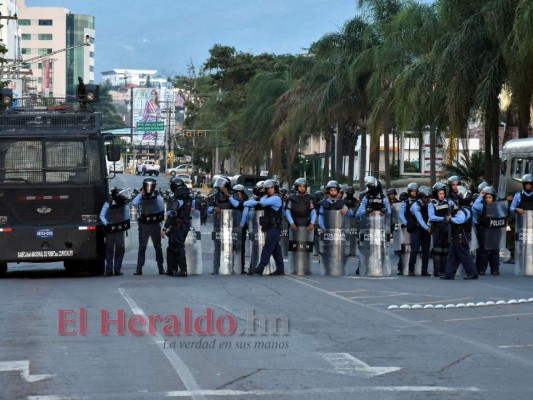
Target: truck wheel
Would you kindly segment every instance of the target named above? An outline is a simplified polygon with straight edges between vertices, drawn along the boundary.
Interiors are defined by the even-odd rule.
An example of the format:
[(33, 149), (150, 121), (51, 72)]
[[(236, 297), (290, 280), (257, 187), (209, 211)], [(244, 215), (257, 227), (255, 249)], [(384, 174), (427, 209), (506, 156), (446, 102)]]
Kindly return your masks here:
[(94, 276), (101, 276), (104, 272), (105, 264), (104, 260), (93, 260), (87, 262), (87, 267), (89, 275)]
[(64, 261), (64, 267), (67, 273), (67, 274), (72, 275), (79, 273), (80, 269), (80, 264), (74, 261)]
[(7, 271), (7, 263), (0, 263), (0, 276), (5, 275), (5, 274)]

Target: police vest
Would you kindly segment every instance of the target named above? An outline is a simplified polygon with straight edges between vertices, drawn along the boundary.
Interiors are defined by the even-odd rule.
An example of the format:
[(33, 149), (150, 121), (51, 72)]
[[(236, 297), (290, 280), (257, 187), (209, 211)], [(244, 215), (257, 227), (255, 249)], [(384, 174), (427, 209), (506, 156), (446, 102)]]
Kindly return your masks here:
[(108, 225), (106, 225), (106, 232), (121, 232), (130, 229), (130, 220), (126, 218), (126, 206), (113, 203), (109, 207), (106, 214), (106, 218), (108, 222)]
[(384, 208), (385, 208), (384, 204), (384, 200), (385, 196), (383, 194), (371, 195), (371, 194), (366, 196), (367, 200), (367, 208), (373, 209), (371, 210), (374, 211), (380, 211)]
[(359, 200), (354, 197), (352, 196), (353, 197), (348, 197), (344, 198), (344, 203), (349, 209), (353, 209), (357, 208), (359, 202), (357, 201)]
[(533, 195), (529, 196), (525, 195), (523, 191), (522, 190), (519, 203), (517, 207), (517, 208), (521, 208), (525, 210), (533, 210)]
[(466, 216), (466, 221), (462, 224), (451, 224), (452, 228), (452, 235), (455, 236), (460, 233), (464, 233), (468, 235), (470, 234), (472, 226), (472, 213), (469, 207), (461, 207), (454, 210), (451, 214), (453, 218), (461, 210)]
[[(169, 201), (168, 206), (168, 211), (176, 211), (176, 217), (171, 219), (171, 224), (179, 224), (181, 223), (186, 224), (190, 224), (191, 216), (192, 202), (192, 198), (189, 196), (180, 196), (178, 197), (174, 195)], [(179, 200), (182, 200), (183, 203), (181, 207), (179, 205)]]
[(149, 198), (142, 198), (139, 207), (139, 214), (138, 222), (148, 224), (152, 224), (159, 223), (164, 220), (164, 211), (160, 209), (157, 199), (157, 195), (153, 195)]
[(320, 204), (324, 209), (325, 210), (340, 210), (344, 208), (344, 202), (341, 200), (334, 200), (336, 201), (332, 203), (327, 199), (325, 199), (321, 201)]
[(219, 192), (214, 195), (214, 199), (215, 201), (213, 206), (218, 207), (223, 210), (233, 209), (233, 207), (229, 200), (229, 197)]
[(434, 207), (435, 211), (435, 216), (441, 217), (445, 217), (450, 214), (450, 207), (447, 199), (441, 200), (443, 201), (435, 200), (435, 199), (431, 201)]
[(267, 229), (271, 227), (281, 227), (283, 213), (282, 212), (282, 207), (281, 207), (276, 211), (274, 210), (272, 206), (266, 206), (262, 208), (264, 209), (264, 215), (267, 221), (267, 223), (265, 227)]
[(305, 226), (309, 225), (311, 212), (313, 205), (311, 196), (309, 194), (305, 194), (302, 196), (296, 194), (292, 194), (289, 198), (289, 202), (291, 214), (294, 220), (295, 225), (300, 226)]

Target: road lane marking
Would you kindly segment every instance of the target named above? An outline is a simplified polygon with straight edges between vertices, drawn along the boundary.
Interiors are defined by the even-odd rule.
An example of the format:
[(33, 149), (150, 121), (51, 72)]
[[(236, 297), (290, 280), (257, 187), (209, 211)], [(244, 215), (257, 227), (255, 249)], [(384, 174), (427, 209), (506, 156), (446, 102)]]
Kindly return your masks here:
[[(168, 349), (164, 352), (162, 347), (158, 345), (158, 347), (169, 361), (179, 377), (188, 391), (196, 392), (199, 391), (200, 387), (193, 375), (183, 360), (178, 355), (175, 351)], [(136, 314), (141, 315), (147, 318), (144, 312), (129, 295), (124, 288), (119, 288), (119, 292), (130, 307), (133, 313)], [(157, 332), (153, 335), (148, 335), (153, 342), (157, 344), (157, 342), (164, 341), (164, 338)], [(205, 397), (200, 394), (191, 395), (194, 399), (201, 400)]]
[(372, 367), (348, 353), (325, 353), (321, 356), (335, 368), (329, 372), (339, 373), (338, 374), (369, 378), (401, 370), (401, 367)]
[(528, 348), (533, 347), (533, 344), (525, 344), (523, 345), (503, 345), (497, 347), (499, 348)]
[(0, 362), (0, 372), (19, 371), (21, 376), (25, 381), (30, 383), (39, 381), (51, 378), (56, 375), (44, 374), (39, 374), (31, 375), (29, 371), (30, 365), (29, 360), (21, 360), (19, 361), (8, 361)]
[(466, 321), (476, 320), (491, 319), (498, 318), (513, 317), (520, 316), (533, 315), (533, 313), (519, 313), (515, 314), (507, 314), (501, 315), (485, 316), (477, 317), (465, 318), (447, 319), (441, 320), (445, 322)]
[[(211, 397), (254, 396), (276, 396), (279, 398), (285, 398), (289, 396), (305, 396), (321, 394), (354, 393), (393, 392), (459, 393), (478, 393), (482, 391), (478, 388), (474, 387), (454, 387), (432, 386), (355, 386), (351, 387), (327, 388), (291, 389), (272, 389), (241, 390), (221, 389), (189, 390), (161, 392), (154, 393), (150, 392), (144, 392), (147, 398), (176, 397), (194, 397), (198, 396)], [(66, 396), (56, 395), (28, 396), (26, 400), (87, 400), (100, 399), (106, 395), (98, 394), (100, 395), (80, 396)], [(123, 399), (127, 399), (136, 394), (130, 393), (107, 393), (108, 398)]]

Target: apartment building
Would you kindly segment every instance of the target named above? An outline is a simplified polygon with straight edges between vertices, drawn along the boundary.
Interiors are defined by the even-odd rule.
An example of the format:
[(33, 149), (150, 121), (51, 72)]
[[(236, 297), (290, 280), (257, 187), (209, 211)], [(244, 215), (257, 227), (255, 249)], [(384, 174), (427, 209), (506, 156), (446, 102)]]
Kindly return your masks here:
[[(65, 8), (57, 7), (26, 7), (24, 0), (18, 0), (18, 25), (20, 32), (20, 55), (24, 61), (28, 62), (31, 73), (24, 81), (24, 90), (26, 94), (34, 93), (39, 95), (56, 97), (75, 96), (79, 76), (87, 83), (94, 83), (94, 54), (95, 50), (94, 41), (95, 35), (94, 16), (76, 14)], [(90, 45), (85, 45), (87, 40)]]

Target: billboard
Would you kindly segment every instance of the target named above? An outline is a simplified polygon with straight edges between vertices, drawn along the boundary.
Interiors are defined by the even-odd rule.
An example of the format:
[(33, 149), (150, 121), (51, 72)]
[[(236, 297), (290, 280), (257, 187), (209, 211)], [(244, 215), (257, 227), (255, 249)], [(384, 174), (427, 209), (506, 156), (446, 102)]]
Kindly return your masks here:
[(168, 121), (167, 115), (168, 111), (174, 108), (174, 94), (172, 90), (164, 88), (133, 88), (133, 124), (134, 130), (133, 141), (133, 145), (163, 146), (165, 139), (165, 133)]

